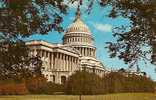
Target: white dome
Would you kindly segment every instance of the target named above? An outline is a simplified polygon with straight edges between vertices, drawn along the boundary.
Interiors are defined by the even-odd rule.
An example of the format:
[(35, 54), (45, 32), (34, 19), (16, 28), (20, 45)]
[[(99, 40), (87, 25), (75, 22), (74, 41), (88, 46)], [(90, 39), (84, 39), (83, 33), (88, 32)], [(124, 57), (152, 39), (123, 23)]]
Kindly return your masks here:
[(91, 34), (89, 28), (88, 29), (87, 24), (86, 26), (80, 18), (79, 18), (77, 19), (68, 27), (67, 32), (67, 33), (74, 32), (84, 32), (90, 34)]
[(70, 33), (80, 32), (88, 34), (92, 34), (91, 33), (89, 29), (86, 24), (84, 24), (80, 17), (81, 13), (80, 15), (80, 9), (78, 8), (76, 13), (76, 17), (73, 23), (67, 28), (67, 33), (66, 31), (67, 34)]

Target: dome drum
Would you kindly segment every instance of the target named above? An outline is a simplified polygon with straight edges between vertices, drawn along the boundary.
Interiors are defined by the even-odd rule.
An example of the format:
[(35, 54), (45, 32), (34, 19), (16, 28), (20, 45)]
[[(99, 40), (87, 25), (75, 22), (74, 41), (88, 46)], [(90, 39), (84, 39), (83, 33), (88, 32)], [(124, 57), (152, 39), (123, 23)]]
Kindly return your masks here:
[(69, 35), (69, 37), (72, 36), (83, 36), (92, 37), (91, 34), (92, 33), (80, 32), (76, 32), (78, 31), (74, 32), (65, 33), (64, 37), (68, 37)]
[(90, 31), (86, 28), (82, 26), (83, 27), (77, 26), (69, 28), (67, 32), (70, 33), (70, 32), (74, 32), (78, 31), (79, 32), (83, 32), (90, 33)]
[(84, 44), (93, 45), (93, 42), (92, 37), (84, 36), (66, 36), (64, 37), (63, 38), (63, 42), (64, 40), (63, 44), (76, 44), (74, 43), (80, 44)]

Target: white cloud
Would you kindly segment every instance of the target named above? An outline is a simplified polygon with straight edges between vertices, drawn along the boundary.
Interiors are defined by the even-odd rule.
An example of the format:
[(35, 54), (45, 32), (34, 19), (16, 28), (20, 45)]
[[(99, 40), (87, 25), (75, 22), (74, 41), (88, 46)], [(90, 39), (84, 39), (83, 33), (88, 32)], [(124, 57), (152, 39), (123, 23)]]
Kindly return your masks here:
[[(63, 2), (69, 6), (69, 8), (73, 9), (77, 9), (79, 2), (77, 1), (72, 2), (74, 3), (69, 2), (69, 0), (66, 0)], [(87, 9), (87, 6), (85, 2), (84, 3), (81, 7), (83, 9)]]
[(66, 4), (71, 8), (72, 8), (76, 9), (78, 5), (78, 2), (76, 1), (74, 1), (74, 3), (69, 2), (69, 0), (65, 0), (64, 3)]
[(93, 25), (97, 30), (105, 32), (112, 32), (112, 25), (108, 24), (95, 23), (93, 23)]

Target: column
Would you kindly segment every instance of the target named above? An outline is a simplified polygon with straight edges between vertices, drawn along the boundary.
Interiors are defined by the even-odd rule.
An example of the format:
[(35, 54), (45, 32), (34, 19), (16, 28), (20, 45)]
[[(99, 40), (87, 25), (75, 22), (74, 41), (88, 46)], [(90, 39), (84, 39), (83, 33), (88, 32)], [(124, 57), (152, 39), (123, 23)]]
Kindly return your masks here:
[(93, 49), (91, 49), (91, 56), (93, 56)]
[(89, 50), (90, 54), (88, 55), (91, 56), (91, 47)]
[(83, 53), (85, 57), (86, 53), (85, 55), (86, 51), (85, 53), (85, 48), (82, 49), (84, 49), (84, 53)]
[(90, 48), (88, 48), (88, 56), (90, 56)]
[(74, 57), (71, 57), (71, 71), (73, 71), (74, 66), (75, 68), (74, 63)]
[(55, 71), (56, 67), (56, 53), (53, 53), (53, 62), (54, 60), (53, 64), (53, 68)]
[(69, 59), (67, 54), (66, 56), (66, 69), (68, 72), (69, 68), (68, 70), (69, 64)]
[(92, 55), (92, 47), (91, 49), (91, 57)]
[(61, 71), (64, 71), (64, 60), (63, 62), (64, 58), (63, 60), (63, 54), (61, 52)]
[(67, 70), (65, 69), (66, 67), (65, 58), (65, 54), (63, 54), (63, 71)]
[(59, 64), (59, 68), (62, 72), (62, 53), (58, 54), (60, 55), (59, 57), (58, 66)]
[(48, 63), (47, 67), (48, 71), (50, 68), (50, 63), (51, 65), (50, 60), (50, 53), (51, 52), (47, 51), (47, 63)]
[(86, 56), (88, 56), (88, 48), (86, 48)]
[(64, 71), (66, 71), (66, 55), (64, 53)]
[(57, 62), (58, 60), (58, 53), (56, 51), (56, 53), (55, 56), (56, 54), (55, 61), (55, 69), (59, 70), (58, 69), (58, 66), (57, 68), (58, 64)]
[(51, 52), (51, 63), (50, 67), (51, 65), (51, 69), (53, 69), (53, 62), (54, 64), (53, 57), (53, 52)]
[(76, 69), (76, 58), (74, 56), (73, 64), (74, 62), (73, 67), (74, 65), (73, 70), (74, 72)]
[(57, 69), (60, 70), (60, 53), (58, 51), (57, 63)]
[(87, 48), (87, 56), (89, 56), (89, 48)]
[(61, 68), (63, 72), (64, 70), (64, 54), (60, 54), (62, 55), (61, 59), (62, 63), (60, 64), (62, 64)]
[(77, 66), (76, 62), (77, 58), (75, 58), (74, 66), (74, 70), (76, 70)]
[(44, 58), (46, 58), (46, 51), (44, 49)]
[(90, 56), (90, 48), (88, 48), (88, 56)]
[(40, 48), (39, 52), (39, 56), (42, 57), (42, 50)]
[(87, 56), (87, 48), (85, 48), (85, 56)]
[(87, 53), (87, 48), (84, 48), (85, 52), (85, 56), (89, 55)]
[(67, 62), (66, 55), (64, 55), (64, 61), (65, 71), (67, 71)]
[(44, 57), (44, 50), (42, 50), (42, 56), (40, 57)]
[(74, 62), (74, 57), (72, 57), (72, 71), (73, 71), (75, 67)]
[(84, 48), (82, 48), (82, 54), (84, 57)]
[(72, 61), (70, 60), (72, 60), (70, 55), (69, 58), (69, 71), (71, 71), (72, 63)]
[(80, 48), (80, 52), (82, 56), (82, 48)]
[(88, 49), (88, 57), (90, 54), (90, 48), (86, 48)]
[(70, 70), (70, 56), (68, 54), (68, 65), (67, 68), (69, 72)]
[(62, 52), (61, 56), (62, 54), (62, 68), (61, 68), (63, 72), (64, 70), (64, 54)]
[(94, 52), (95, 50), (93, 48), (92, 53), (94, 57)]

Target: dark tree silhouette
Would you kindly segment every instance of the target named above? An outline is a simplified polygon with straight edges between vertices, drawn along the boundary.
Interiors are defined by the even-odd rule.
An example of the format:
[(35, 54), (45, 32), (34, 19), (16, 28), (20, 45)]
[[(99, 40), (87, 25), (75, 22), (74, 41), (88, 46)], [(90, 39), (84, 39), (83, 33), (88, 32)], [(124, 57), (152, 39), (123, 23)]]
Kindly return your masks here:
[(27, 36), (31, 35), (35, 33), (46, 34), (51, 30), (53, 29), (60, 32), (64, 30), (62, 28), (60, 25), (61, 21), (62, 23), (62, 19), (61, 15), (66, 13), (67, 5), (66, 6), (63, 2), (63, 0), (2, 0), (1, 2), (2, 6), (0, 8), (0, 32), (1, 32), (6, 36), (12, 36), (14, 37), (19, 35), (23, 36)]
[(156, 35), (155, 36), (156, 30), (156, 1), (154, 0), (101, 0), (100, 4), (103, 6), (108, 5), (112, 6), (112, 9), (109, 15), (109, 17), (114, 18), (121, 16), (129, 19), (131, 24), (128, 26), (124, 26), (118, 27), (114, 29), (114, 37), (118, 38), (117, 39), (116, 43), (108, 42), (108, 47), (110, 54), (111, 57), (115, 57), (117, 56), (124, 61), (125, 61), (126, 64), (130, 64), (130, 66), (134, 66), (132, 65), (137, 64), (140, 59), (147, 60), (152, 60), (150, 56), (148, 55), (151, 55), (154, 48), (153, 43), (155, 39)]
[[(28, 49), (25, 44), (24, 42), (20, 41), (12, 42), (14, 41), (6, 41), (1, 43), (0, 44), (0, 81), (10, 80), (14, 79), (13, 80), (19, 81), (27, 79), (34, 76), (41, 76), (41, 67), (42, 63), (39, 57), (35, 56), (31, 56), (31, 58), (28, 54)], [(34, 65), (36, 67), (33, 67)], [(31, 65), (32, 67), (30, 67)]]
[[(35, 56), (35, 57), (30, 56), (28, 53), (28, 49), (23, 41), (25, 37), (28, 37), (33, 34), (48, 34), (49, 31), (54, 30), (60, 32), (64, 31), (60, 24), (62, 21), (62, 14), (66, 14), (67, 6), (68, 5), (65, 5), (63, 0), (0, 0), (0, 75), (0, 79), (10, 79), (21, 80), (30, 77), (38, 75), (41, 75), (41, 63), (42, 63), (39, 57)], [(34, 67), (30, 67), (31, 64), (31, 66), (36, 66)]]
[[(125, 26), (121, 26), (117, 27), (113, 30), (114, 36), (118, 40), (115, 42), (107, 42), (108, 46), (107, 47), (109, 51), (110, 55), (110, 57), (118, 57), (118, 58), (123, 60), (125, 63), (131, 65), (129, 66), (133, 66), (138, 63), (139, 60), (142, 59), (145, 61), (147, 61), (147, 60), (152, 62), (156, 61), (154, 57), (150, 56), (151, 54), (156, 52), (155, 47), (155, 40), (156, 34), (155, 36), (156, 30), (156, 0), (90, 0), (89, 4), (87, 4), (88, 6), (88, 10), (87, 8), (88, 13), (90, 13), (95, 3), (99, 3), (99, 5), (105, 7), (105, 6), (109, 6), (112, 8), (109, 15), (108, 16), (112, 18), (116, 18), (120, 16), (121, 16), (130, 20), (130, 25)], [(84, 0), (70, 0), (72, 4), (74, 2), (80, 2), (78, 3), (80, 6), (84, 4)]]

